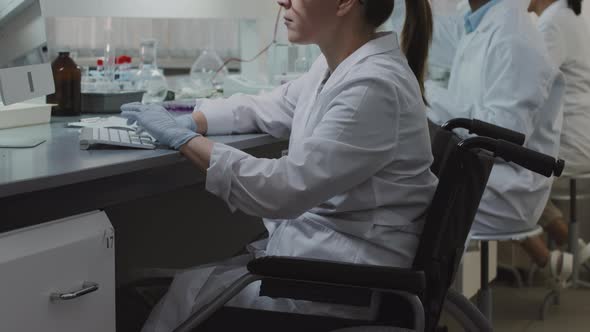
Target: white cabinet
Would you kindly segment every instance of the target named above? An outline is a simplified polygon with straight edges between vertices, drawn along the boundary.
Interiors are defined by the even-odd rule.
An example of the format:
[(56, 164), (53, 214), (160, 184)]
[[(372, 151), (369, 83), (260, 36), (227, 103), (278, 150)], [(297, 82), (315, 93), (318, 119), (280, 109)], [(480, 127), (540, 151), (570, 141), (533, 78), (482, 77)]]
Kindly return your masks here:
[(0, 331), (44, 331), (67, 332), (71, 331), (100, 332), (115, 332), (115, 275), (114, 230), (104, 212), (95, 212), (52, 222), (7, 233), (0, 234)]
[[(463, 256), (462, 261), (456, 276), (454, 287), (454, 289), (462, 294), (467, 298), (471, 298), (477, 294), (480, 288), (481, 278), (481, 252), (479, 248), (480, 243), (477, 243), (478, 247), (467, 251)], [(490, 241), (489, 244), (489, 251), (488, 264), (489, 272), (488, 279), (490, 283), (497, 277), (497, 242)]]

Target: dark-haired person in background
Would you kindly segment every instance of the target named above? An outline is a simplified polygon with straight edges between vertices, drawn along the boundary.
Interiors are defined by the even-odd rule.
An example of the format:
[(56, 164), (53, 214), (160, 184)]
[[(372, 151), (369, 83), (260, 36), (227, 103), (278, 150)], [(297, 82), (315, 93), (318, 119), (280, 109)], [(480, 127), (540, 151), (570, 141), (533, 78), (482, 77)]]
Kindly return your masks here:
[[(436, 189), (437, 179), (429, 170), (433, 160), (427, 126), (426, 109), (423, 99), (423, 81), (432, 27), (431, 11), (427, 0), (406, 0), (407, 18), (400, 44), (395, 33), (376, 33), (377, 28), (389, 18), (394, 8), (394, 0), (278, 0), (284, 11), (289, 40), (296, 44), (318, 44), (323, 54), (305, 75), (267, 94), (259, 96), (237, 96), (224, 100), (200, 100), (188, 121), (175, 119), (160, 105), (126, 105), (122, 115), (136, 122), (162, 143), (178, 149), (199, 167), (207, 171), (206, 188), (226, 202), (231, 209), (262, 217), (270, 237), (253, 245), (251, 254), (234, 258), (222, 263), (196, 268), (179, 274), (144, 326), (144, 331), (170, 331), (246, 272), (245, 264), (255, 256), (270, 255), (312, 258), (362, 264), (409, 267), (414, 259), (427, 210)], [(228, 305), (271, 310), (356, 317), (368, 314), (356, 308), (306, 302), (270, 299), (258, 295), (259, 284), (253, 284), (231, 301)], [(278, 159), (261, 159), (223, 144), (215, 143), (200, 135), (248, 133), (265, 132), (277, 137), (290, 137), (288, 155)], [(208, 208), (195, 201), (195, 222), (210, 222), (199, 218), (199, 210)]]
[[(531, 0), (528, 11), (536, 13), (539, 17), (538, 27), (544, 38), (547, 49), (552, 61), (559, 67), (565, 76), (566, 82), (566, 93), (564, 99), (564, 118), (561, 138), (560, 157), (566, 161), (565, 175), (570, 175), (590, 173), (590, 32), (585, 21), (580, 15), (582, 11), (582, 0)], [(549, 200), (539, 222), (559, 245), (566, 245), (569, 236), (568, 227), (561, 211)], [(567, 195), (569, 188), (568, 178), (554, 181), (553, 190)], [(586, 244), (580, 238), (579, 248), (582, 252), (579, 263), (583, 264), (590, 256), (590, 248), (586, 249)], [(540, 238), (536, 240), (539, 248), (543, 240)]]

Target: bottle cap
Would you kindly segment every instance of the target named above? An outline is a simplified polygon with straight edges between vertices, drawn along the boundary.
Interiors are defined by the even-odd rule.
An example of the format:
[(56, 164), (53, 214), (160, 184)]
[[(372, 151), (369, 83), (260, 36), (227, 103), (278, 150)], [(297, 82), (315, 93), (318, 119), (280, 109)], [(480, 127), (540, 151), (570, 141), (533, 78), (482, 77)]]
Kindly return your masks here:
[(57, 49), (57, 53), (60, 54), (69, 54), (71, 51), (72, 50), (68, 47), (61, 47)]

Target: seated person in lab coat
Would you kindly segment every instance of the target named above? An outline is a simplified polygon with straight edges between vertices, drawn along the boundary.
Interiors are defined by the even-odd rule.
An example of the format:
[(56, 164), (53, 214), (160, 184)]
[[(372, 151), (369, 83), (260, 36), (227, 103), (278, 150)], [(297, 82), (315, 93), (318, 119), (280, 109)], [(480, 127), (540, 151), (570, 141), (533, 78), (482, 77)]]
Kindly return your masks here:
[[(559, 156), (566, 161), (565, 174), (579, 174), (590, 173), (590, 118), (590, 32), (584, 19), (580, 16), (582, 9), (582, 0), (531, 0), (528, 10), (535, 13), (539, 16), (538, 27), (542, 34), (550, 57), (556, 66), (560, 68), (565, 76), (566, 84), (564, 103), (564, 116)], [(568, 226), (561, 211), (549, 200), (541, 218), (540, 223), (556, 242), (560, 246), (566, 245), (569, 237)], [(569, 181), (566, 177), (555, 181), (552, 190), (565, 194), (569, 194)], [(544, 241), (540, 238), (530, 243), (532, 250), (547, 251)], [(584, 241), (579, 239), (580, 249), (584, 253), (590, 250), (584, 250), (587, 246)], [(590, 258), (590, 254), (580, 258), (581, 265)]]
[[(469, 6), (467, 1), (449, 0), (439, 0), (435, 1), (429, 0), (431, 4), (432, 10), (436, 17), (434, 22), (433, 37), (429, 54), (428, 63), (428, 80), (435, 82), (444, 87), (448, 84), (449, 75), (456, 49), (461, 37), (465, 34), (464, 21), (463, 15), (457, 14), (467, 12)], [(395, 0), (395, 11), (387, 25), (383, 28), (388, 29), (401, 34), (405, 21), (405, 0)]]
[[(444, 89), (435, 84), (426, 83), (426, 95), (430, 104), (428, 118), (439, 125), (453, 118), (475, 118), (523, 133), (527, 136), (525, 147), (553, 156), (558, 156), (562, 119), (563, 77), (556, 66), (552, 64), (548, 56), (541, 36), (526, 13), (524, 1), (508, 0), (469, 0), (470, 9), (464, 17), (463, 26), (465, 33), (460, 39), (454, 56), (448, 88)], [(531, 230), (537, 223), (549, 196), (552, 180), (519, 167), (499, 160), (494, 168), (480, 206), (472, 231), (481, 234), (493, 234)], [(524, 241), (523, 246), (539, 266), (546, 268), (547, 275), (554, 277), (560, 276), (567, 277), (568, 271), (560, 271), (564, 258), (571, 262), (571, 255), (559, 251), (535, 250), (531, 244), (535, 239)], [(440, 28), (437, 21), (435, 29)]]
[(434, 22), (433, 37), (428, 62), (428, 80), (438, 83), (443, 87), (447, 88), (450, 75), (450, 71), (458, 45), (462, 37), (466, 34), (464, 24), (464, 15), (468, 10), (469, 5), (467, 1), (457, 3), (457, 0), (439, 0), (432, 2), (433, 12), (436, 17)]
[[(207, 172), (206, 189), (223, 199), (231, 209), (262, 217), (270, 235), (268, 239), (251, 245), (251, 254), (234, 258), (222, 263), (193, 269), (177, 276), (167, 294), (156, 307), (144, 327), (144, 331), (169, 331), (188, 318), (192, 311), (207, 303), (227, 285), (246, 273), (246, 263), (254, 257), (264, 255), (292, 256), (372, 265), (410, 267), (415, 256), (427, 209), (435, 192), (437, 178), (428, 170), (433, 160), (427, 127), (426, 108), (423, 99), (423, 80), (432, 24), (428, 0), (407, 0), (408, 18), (401, 44), (394, 33), (376, 33), (376, 29), (392, 14), (394, 0), (278, 0), (285, 12), (284, 19), (290, 42), (319, 45), (323, 54), (302, 77), (261, 96), (240, 95), (224, 100), (201, 100), (189, 119), (175, 119), (159, 105), (126, 105), (122, 115), (136, 122), (163, 143), (178, 149), (196, 165)], [(254, 284), (230, 302), (231, 306), (353, 317), (366, 314), (350, 307), (258, 297), (258, 284)], [(200, 135), (236, 134), (262, 132), (277, 137), (290, 137), (288, 155), (278, 159), (262, 159), (225, 145), (213, 142)], [(199, 218), (199, 209), (207, 209), (195, 201), (195, 222), (209, 222)]]

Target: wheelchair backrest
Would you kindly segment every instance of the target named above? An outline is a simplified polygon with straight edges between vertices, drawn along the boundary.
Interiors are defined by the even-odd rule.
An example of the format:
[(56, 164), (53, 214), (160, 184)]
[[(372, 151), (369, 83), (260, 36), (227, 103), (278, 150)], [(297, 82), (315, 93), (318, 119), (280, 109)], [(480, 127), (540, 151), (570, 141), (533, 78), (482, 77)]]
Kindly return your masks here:
[(431, 169), (440, 180), (432, 202), (427, 212), (426, 221), (418, 250), (413, 265), (414, 269), (425, 271), (427, 282), (427, 289), (423, 301), (427, 315), (426, 330), (433, 330), (437, 325), (445, 300), (447, 292), (453, 281), (462, 257), (466, 240), (476, 214), (494, 163), (494, 157), (485, 151), (477, 150), (469, 150), (459, 146), (460, 138), (451, 132), (438, 128), (431, 127), (432, 146), (434, 158), (434, 162)]

